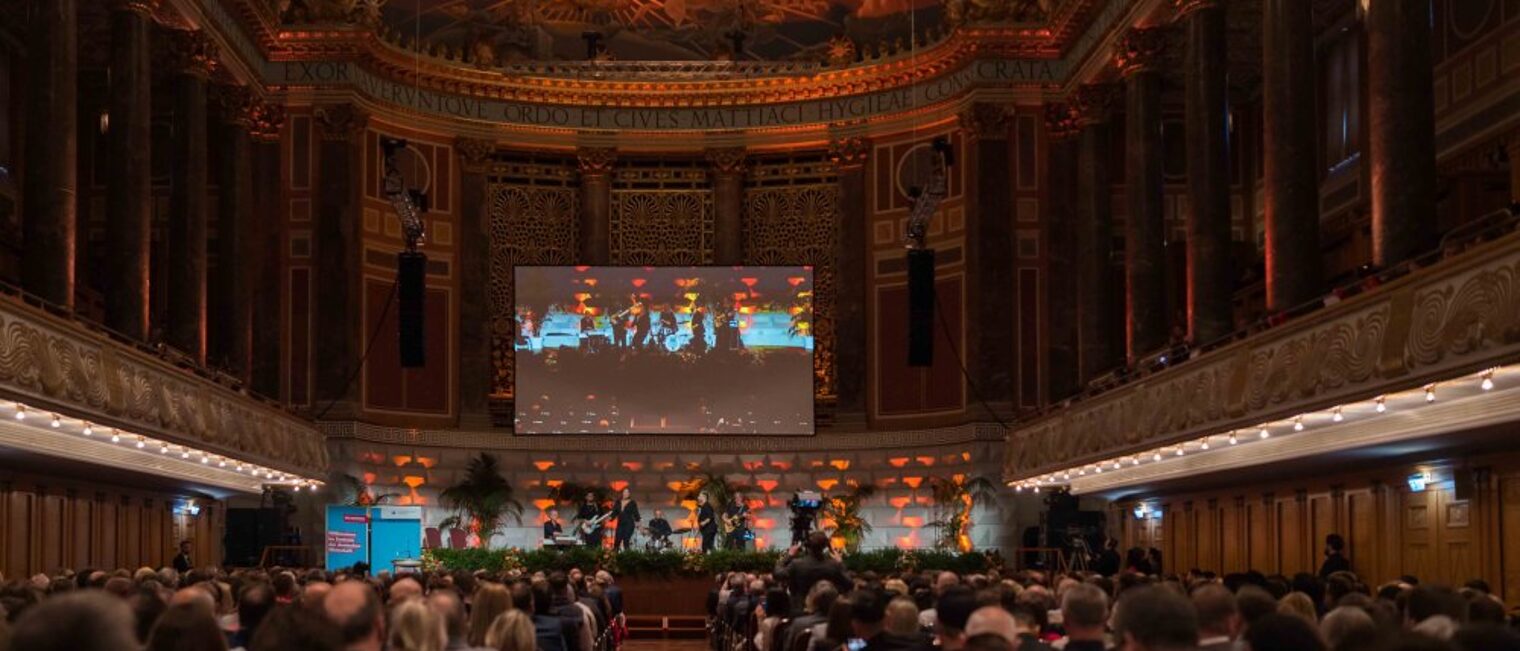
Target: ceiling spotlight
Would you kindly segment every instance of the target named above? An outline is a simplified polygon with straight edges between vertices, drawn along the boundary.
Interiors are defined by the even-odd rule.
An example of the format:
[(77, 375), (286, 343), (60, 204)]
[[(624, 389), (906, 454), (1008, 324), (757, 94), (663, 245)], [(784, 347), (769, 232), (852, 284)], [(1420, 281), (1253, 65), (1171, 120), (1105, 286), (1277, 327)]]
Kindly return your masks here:
[(1179, 445), (1176, 449), (1176, 456), (1183, 456), (1185, 453), (1183, 445)]
[(1433, 384), (1425, 386), (1425, 399), (1427, 403), (1436, 401), (1435, 388)]
[(139, 436), (136, 443), (136, 448), (141, 449), (145, 447), (145, 442), (143, 437)]
[(1016, 493), (1022, 493), (1023, 491), (1023, 484), (1019, 484), (1014, 487), (1016, 488), (1015, 489)]
[(1236, 445), (1238, 441), (1235, 432), (1232, 430), (1229, 434), (1228, 441), (1230, 445)]
[(209, 464), (209, 457), (203, 453), (202, 454), (200, 458), (200, 462), (203, 464)]
[(1162, 456), (1160, 451), (1158, 451), (1154, 453), (1153, 457), (1153, 461), (1154, 461), (1158, 462), (1162, 460)]
[(169, 450), (169, 447), (165, 444), (161, 444), (160, 451), (161, 454), (167, 454)]
[(1302, 416), (1295, 418), (1295, 419), (1293, 428), (1295, 432), (1300, 432), (1304, 430), (1304, 426), (1302, 420)]
[(1386, 402), (1385, 401), (1385, 397), (1381, 396), (1376, 399), (1375, 404), (1375, 411), (1378, 413), (1385, 413), (1387, 410)]
[(119, 443), (120, 437), (118, 430), (112, 429), (111, 442), (114, 443)]
[(1095, 473), (1100, 475), (1103, 471), (1102, 465), (1100, 464), (1095, 466)]
[(1481, 390), (1488, 391), (1493, 390), (1494, 384), (1492, 377), (1493, 375), (1493, 370), (1488, 370), (1483, 376), (1480, 386)]
[(182, 449), (182, 451), (180, 457), (183, 459), (188, 459), (190, 455), (188, 449)]
[(93, 436), (93, 428), (90, 423), (86, 422), (81, 433), (85, 436)]
[(1259, 432), (1259, 436), (1262, 440), (1270, 437), (1270, 432), (1266, 427), (1262, 427)]
[(1040, 493), (1040, 489), (1038, 485), (1036, 485), (1033, 489), (1033, 493), (1037, 494)]
[(1063, 479), (1066, 480), (1070, 480), (1071, 476), (1069, 471), (1066, 471), (1063, 475)]
[(1113, 463), (1113, 469), (1117, 470), (1121, 468), (1121, 464), (1120, 461), (1116, 460)]
[(16, 403), (15, 408), (15, 418), (18, 420), (24, 420), (26, 417), (25, 406), (20, 403)]
[(1341, 407), (1336, 407), (1332, 414), (1332, 422), (1342, 422), (1344, 418)]
[(237, 463), (235, 470), (240, 473), (243, 472), (243, 467), (241, 463)]
[(1140, 458), (1138, 455), (1130, 458), (1130, 464), (1128, 465), (1136, 466), (1140, 465)]
[(1205, 437), (1201, 442), (1200, 448), (1203, 450), (1208, 450), (1209, 446), (1208, 439)]
[(226, 462), (225, 458), (219, 458), (218, 468), (225, 468), (226, 466)]
[(53, 414), (49, 425), (53, 428), (57, 428), (61, 427), (61, 420), (59, 414)]

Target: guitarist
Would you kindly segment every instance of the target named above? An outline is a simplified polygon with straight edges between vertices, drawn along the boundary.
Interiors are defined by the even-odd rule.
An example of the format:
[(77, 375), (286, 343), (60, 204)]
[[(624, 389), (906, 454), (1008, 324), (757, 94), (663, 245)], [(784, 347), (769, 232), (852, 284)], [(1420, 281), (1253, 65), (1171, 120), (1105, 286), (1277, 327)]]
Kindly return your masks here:
[(726, 549), (743, 549), (749, 533), (749, 520), (750, 512), (742, 493), (736, 492), (733, 496), (724, 516), (724, 521), (728, 528), (728, 533), (726, 543)]
[(594, 493), (588, 492), (578, 510), (575, 519), (581, 523), (580, 528), (584, 544), (590, 547), (600, 547), (603, 539), (603, 523), (605, 513), (604, 509), (597, 500)]
[(717, 518), (713, 508), (710, 504), (707, 493), (703, 492), (698, 494), (698, 502), (697, 521), (698, 529), (701, 535), (702, 543), (701, 549), (704, 554), (713, 551), (715, 539), (718, 532)]
[(625, 487), (621, 492), (620, 497), (614, 510), (617, 521), (615, 532), (614, 551), (627, 549), (641, 516), (636, 503), (631, 497), (631, 490)]

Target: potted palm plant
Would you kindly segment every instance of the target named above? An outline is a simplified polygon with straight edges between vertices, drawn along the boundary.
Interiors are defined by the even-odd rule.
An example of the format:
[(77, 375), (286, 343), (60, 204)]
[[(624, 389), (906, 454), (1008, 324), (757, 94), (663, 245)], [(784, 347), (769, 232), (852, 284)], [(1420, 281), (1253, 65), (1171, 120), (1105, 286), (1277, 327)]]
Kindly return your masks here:
[(455, 511), (439, 525), (444, 528), (465, 525), (479, 537), (481, 547), (488, 546), (491, 539), (502, 527), (505, 519), (511, 517), (520, 524), (523, 505), (515, 499), (512, 488), (500, 471), (499, 463), (494, 455), (482, 453), (469, 461), (464, 479), (440, 492), (440, 497), (444, 505)]
[(985, 477), (967, 477), (962, 474), (950, 478), (934, 477), (929, 478), (936, 519), (929, 524), (937, 529), (935, 547), (941, 549), (951, 549), (969, 553), (972, 548), (969, 532), (972, 523), (971, 513), (974, 506), (990, 504), (996, 497), (996, 485)]
[(829, 496), (824, 506), (824, 516), (834, 521), (835, 525), (830, 537), (839, 546), (850, 552), (857, 552), (863, 539), (873, 531), (873, 527), (864, 517), (862, 511), (864, 501), (876, 493), (875, 486), (868, 484), (863, 485), (852, 485), (849, 491), (842, 494)]

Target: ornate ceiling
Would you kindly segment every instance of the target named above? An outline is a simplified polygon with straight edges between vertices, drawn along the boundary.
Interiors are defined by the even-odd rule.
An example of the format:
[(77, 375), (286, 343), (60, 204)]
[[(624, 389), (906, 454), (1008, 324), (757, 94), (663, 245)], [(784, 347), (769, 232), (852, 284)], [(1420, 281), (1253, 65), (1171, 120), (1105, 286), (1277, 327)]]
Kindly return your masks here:
[(368, 24), (418, 42), (468, 52), (473, 61), (490, 64), (536, 61), (573, 61), (588, 58), (587, 33), (597, 34), (598, 58), (625, 61), (747, 60), (851, 62), (866, 48), (920, 39), (964, 22), (1016, 24), (1033, 27), (1046, 26), (1068, 0), (268, 0), (277, 4), (279, 18), (287, 25), (340, 20)]

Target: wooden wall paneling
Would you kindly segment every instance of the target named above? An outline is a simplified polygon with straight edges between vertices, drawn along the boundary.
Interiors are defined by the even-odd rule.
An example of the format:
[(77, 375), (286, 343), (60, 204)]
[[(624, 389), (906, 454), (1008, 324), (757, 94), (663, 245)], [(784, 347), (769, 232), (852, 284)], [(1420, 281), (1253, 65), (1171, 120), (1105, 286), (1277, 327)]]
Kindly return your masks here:
[(1220, 512), (1221, 547), (1222, 551), (1221, 571), (1225, 573), (1246, 571), (1249, 567), (1249, 537), (1246, 526), (1244, 497), (1236, 497), (1227, 500)]
[(1481, 515), (1474, 500), (1456, 500), (1454, 490), (1444, 488), (1432, 491), (1437, 508), (1436, 517), (1438, 545), (1435, 550), (1438, 560), (1438, 580), (1448, 585), (1459, 585), (1482, 574), (1481, 555), (1478, 548), (1481, 537), (1480, 527)]
[(1376, 487), (1379, 539), (1376, 549), (1377, 571), (1377, 582), (1387, 581), (1400, 575), (1404, 557), (1402, 538), (1405, 518), (1402, 492), (1397, 486), (1389, 484), (1380, 484)]
[(65, 565), (74, 569), (96, 566), (96, 554), (94, 554), (93, 515), (95, 502), (87, 496), (82, 496), (71, 490), (68, 501), (67, 528), (64, 539), (66, 547)]
[(1273, 531), (1274, 499), (1270, 493), (1257, 500), (1249, 500), (1246, 504), (1246, 523), (1249, 545), (1248, 563), (1251, 568), (1269, 574), (1277, 571), (1277, 547), (1273, 542), (1276, 536)]
[(1477, 532), (1478, 538), (1480, 577), (1503, 592), (1503, 565), (1501, 553), (1502, 537), (1500, 531), (1500, 488), (1491, 468), (1484, 467), (1475, 470), (1474, 477), (1476, 501), (1475, 516), (1478, 526)]
[(30, 533), (34, 530), (33, 515), (35, 495), (29, 491), (15, 490), (8, 490), (5, 499), (7, 509), (5, 522), (7, 544), (6, 548), (5, 565), (8, 577), (20, 577), (27, 576), (27, 570), (35, 565)]
[(1279, 571), (1287, 576), (1303, 570), (1304, 562), (1302, 551), (1302, 541), (1304, 534), (1304, 522), (1305, 500), (1301, 494), (1279, 498), (1276, 504), (1278, 519), (1278, 534), (1274, 540), (1279, 550)]
[(1421, 492), (1400, 491), (1402, 507), (1402, 530), (1397, 540), (1402, 540), (1402, 559), (1396, 572), (1424, 578), (1436, 576), (1438, 565), (1435, 556), (1435, 550), (1438, 544), (1436, 533), (1438, 525), (1436, 513), (1439, 507), (1433, 498), (1437, 495), (1437, 491), (1429, 490)]
[(1308, 525), (1305, 537), (1302, 542), (1304, 549), (1305, 571), (1316, 572), (1322, 556), (1325, 537), (1332, 533), (1342, 533), (1337, 525), (1337, 510), (1336, 503), (1340, 497), (1338, 489), (1327, 492), (1310, 494), (1307, 499), (1306, 521)]
[(143, 522), (141, 511), (141, 501), (127, 496), (122, 496), (117, 513), (118, 551), (117, 555), (121, 562), (129, 562), (135, 559), (141, 559), (142, 542), (141, 533)]
[(1197, 529), (1198, 553), (1195, 561), (1197, 566), (1203, 569), (1218, 572), (1223, 571), (1220, 544), (1220, 531), (1218, 502), (1214, 498), (1200, 502), (1202, 508), (1198, 510), (1196, 519)]
[(1500, 545), (1499, 552), (1502, 575), (1501, 589), (1503, 598), (1509, 603), (1520, 596), (1520, 476), (1508, 475), (1499, 478), (1499, 535)]
[(1347, 544), (1346, 556), (1350, 559), (1353, 570), (1364, 575), (1377, 568), (1377, 523), (1374, 497), (1371, 490), (1348, 491), (1345, 496), (1345, 514), (1344, 534)]
[(92, 543), (96, 552), (98, 567), (120, 567), (117, 543), (117, 517), (119, 502), (114, 495), (98, 492), (95, 496), (95, 507), (92, 514), (95, 521)]

